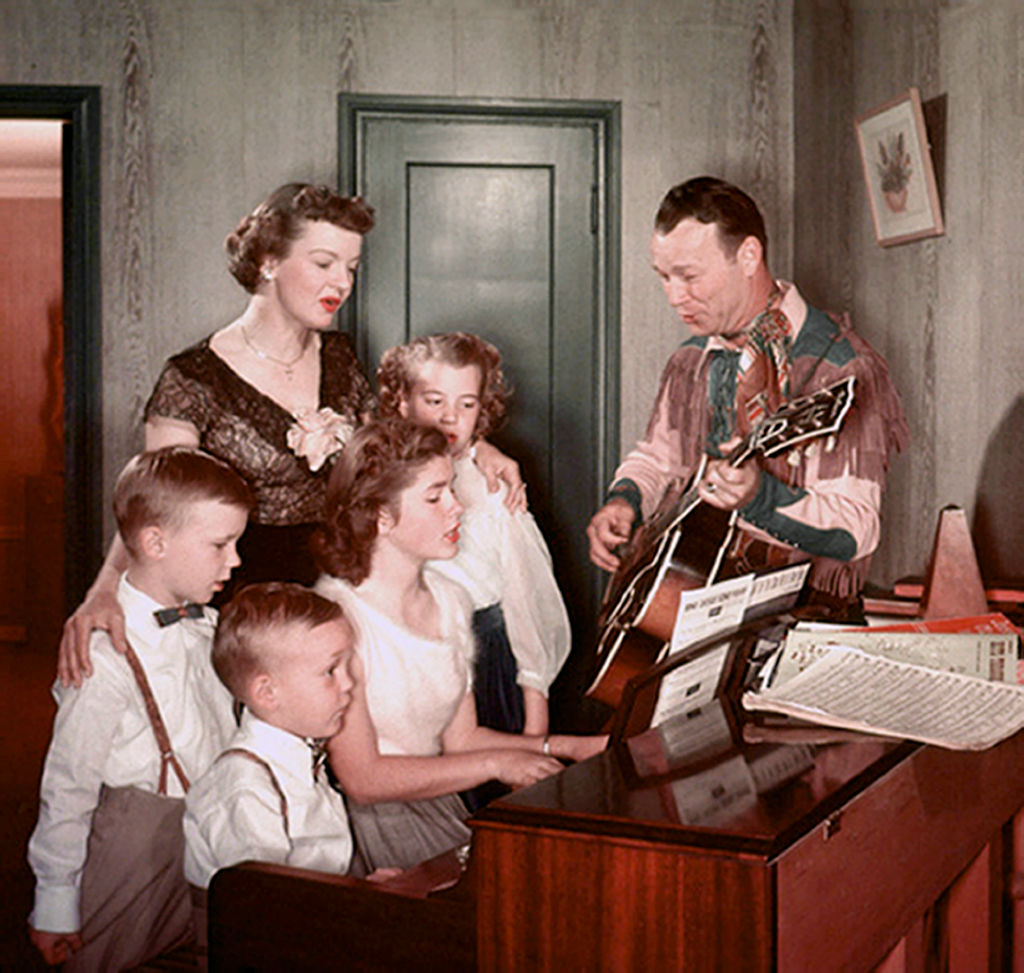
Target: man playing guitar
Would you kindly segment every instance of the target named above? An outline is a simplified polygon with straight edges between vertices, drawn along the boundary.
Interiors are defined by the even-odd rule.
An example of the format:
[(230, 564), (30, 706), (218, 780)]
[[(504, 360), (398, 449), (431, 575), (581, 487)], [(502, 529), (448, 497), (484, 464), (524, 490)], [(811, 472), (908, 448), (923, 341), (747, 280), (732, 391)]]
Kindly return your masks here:
[[(844, 322), (808, 305), (793, 285), (773, 279), (766, 262), (767, 238), (762, 217), (754, 201), (737, 187), (711, 177), (698, 177), (671, 189), (660, 204), (651, 241), (652, 262), (671, 305), (691, 334), (667, 362), (645, 435), (619, 465), (606, 501), (587, 527), (592, 561), (609, 572), (619, 569), (622, 546), (642, 520), (651, 516), (669, 485), (701, 475), (696, 485), (701, 502), (740, 514), (728, 557), (748, 570), (812, 558), (808, 585), (812, 598), (842, 615), (857, 599), (879, 538), (879, 508), (891, 451), (903, 448), (909, 438), (902, 408), (884, 360)], [(737, 464), (729, 459), (739, 440), (790, 400), (815, 392), (852, 375), (857, 382), (856, 398), (839, 430), (825, 439), (806, 442), (772, 456), (754, 455)]]

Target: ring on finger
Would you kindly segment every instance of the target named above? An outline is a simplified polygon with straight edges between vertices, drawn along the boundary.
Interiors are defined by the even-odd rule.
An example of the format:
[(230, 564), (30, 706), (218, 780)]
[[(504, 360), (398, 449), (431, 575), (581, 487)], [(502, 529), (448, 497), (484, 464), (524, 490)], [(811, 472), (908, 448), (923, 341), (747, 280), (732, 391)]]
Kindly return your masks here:
[(709, 493), (716, 493), (716, 484), (712, 482), (706, 485), (706, 491)]

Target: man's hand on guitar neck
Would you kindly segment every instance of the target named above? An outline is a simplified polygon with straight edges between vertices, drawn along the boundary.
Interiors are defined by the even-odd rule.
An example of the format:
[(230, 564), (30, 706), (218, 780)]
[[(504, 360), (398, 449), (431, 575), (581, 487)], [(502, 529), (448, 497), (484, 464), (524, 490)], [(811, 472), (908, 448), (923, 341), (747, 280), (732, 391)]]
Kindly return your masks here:
[[(760, 485), (761, 471), (756, 459), (752, 458), (735, 467), (726, 459), (711, 459), (707, 462), (704, 474), (698, 485), (698, 494), (704, 502), (724, 510), (738, 509), (747, 505), (756, 495)], [(738, 437), (734, 437), (722, 445), (721, 450), (726, 455), (742, 441)]]
[(586, 531), (590, 544), (590, 556), (593, 563), (604, 570), (611, 572), (616, 571), (619, 565), (619, 558), (613, 551), (628, 540), (631, 534), (635, 517), (633, 508), (625, 500), (614, 498), (604, 505), (593, 517)]

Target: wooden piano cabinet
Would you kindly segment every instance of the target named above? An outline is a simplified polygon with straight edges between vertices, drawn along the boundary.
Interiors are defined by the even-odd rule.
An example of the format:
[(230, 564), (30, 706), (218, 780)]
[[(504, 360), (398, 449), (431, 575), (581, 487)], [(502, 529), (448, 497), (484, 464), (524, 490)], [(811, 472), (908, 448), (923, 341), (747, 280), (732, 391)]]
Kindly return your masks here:
[(474, 866), (477, 875), (478, 957), (481, 971), (526, 970), (769, 970), (771, 891), (767, 873), (755, 863), (731, 858), (690, 854), (644, 842), (600, 840), (580, 835), (510, 828), (494, 830), (480, 826), (474, 837)]
[(1024, 973), (1024, 812), (1018, 812), (1008, 830), (1008, 847), (1007, 884), (1009, 923), (1012, 930), (1012, 969), (1017, 973)]
[(678, 970), (887, 971), (947, 969), (953, 971), (1024, 969), (1019, 943), (1024, 916), (1019, 896), (1024, 888), (1023, 826), (1017, 812), (1024, 804), (1024, 737), (1024, 733), (986, 752), (965, 753), (909, 744), (852, 743), (817, 751), (815, 768), (747, 810), (698, 827), (679, 821), (663, 781), (651, 787), (611, 767), (625, 758), (608, 753), (567, 771), (558, 783), (543, 782), (500, 801), (473, 818), (479, 967), (483, 970)]
[(950, 969), (977, 971), (1000, 968), (1001, 946), (1002, 827), (1011, 820), (1024, 799), (1024, 735), (1019, 736), (988, 752), (964, 753), (921, 747), (780, 856), (776, 864), (778, 904), (778, 963), (780, 969), (813, 969), (818, 956), (828, 955), (835, 969), (868, 970), (883, 959), (887, 950), (933, 908), (931, 941), (925, 947), (949, 952)]

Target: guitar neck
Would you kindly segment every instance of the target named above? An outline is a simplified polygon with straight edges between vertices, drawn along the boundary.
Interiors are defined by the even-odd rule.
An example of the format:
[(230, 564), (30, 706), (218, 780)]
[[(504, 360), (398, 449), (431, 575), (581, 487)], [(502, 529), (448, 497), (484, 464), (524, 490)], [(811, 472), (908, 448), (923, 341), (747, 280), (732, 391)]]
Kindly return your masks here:
[(732, 450), (725, 457), (730, 466), (737, 468), (758, 452), (758, 450), (752, 446), (752, 436), (747, 436)]

